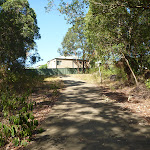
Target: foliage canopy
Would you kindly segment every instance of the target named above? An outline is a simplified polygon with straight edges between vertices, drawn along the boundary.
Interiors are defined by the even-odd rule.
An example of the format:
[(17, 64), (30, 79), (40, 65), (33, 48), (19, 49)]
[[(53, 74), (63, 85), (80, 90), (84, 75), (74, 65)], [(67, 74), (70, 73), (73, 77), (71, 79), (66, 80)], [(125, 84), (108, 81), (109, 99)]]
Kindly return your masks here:
[(31, 9), (27, 0), (0, 0), (0, 60), (1, 68), (2, 66), (6, 68), (6, 70), (9, 68), (13, 70), (19, 66), (24, 66), (30, 50), (35, 50), (35, 53), (31, 56), (30, 57), (32, 61), (31, 60), (32, 63), (36, 61), (36, 55), (39, 58), (35, 49), (36, 43), (35, 44), (35, 39), (39, 39), (40, 38), (39, 29), (37, 25), (36, 15), (33, 9), (32, 8)]

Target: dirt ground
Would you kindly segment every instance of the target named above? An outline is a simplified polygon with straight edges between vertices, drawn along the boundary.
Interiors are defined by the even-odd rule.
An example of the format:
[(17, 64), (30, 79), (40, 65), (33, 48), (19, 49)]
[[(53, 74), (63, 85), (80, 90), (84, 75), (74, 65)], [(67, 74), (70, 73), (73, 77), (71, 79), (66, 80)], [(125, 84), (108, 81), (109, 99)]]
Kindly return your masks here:
[[(62, 78), (61, 78), (64, 82), (65, 89), (61, 91), (61, 95), (55, 105), (53, 106), (51, 111), (47, 113), (47, 117), (43, 123), (42, 121), (41, 127), (43, 128), (43, 132), (35, 136), (32, 140), (31, 144), (25, 148), (28, 150), (150, 150), (150, 126), (143, 117), (140, 117), (137, 113), (133, 113), (128, 107), (122, 106), (126, 104), (120, 101), (128, 102), (132, 101), (133, 97), (129, 97), (125, 95), (115, 92), (108, 91), (108, 89), (100, 86), (99, 87), (93, 84), (90, 84), (82, 80), (67, 76)], [(118, 101), (116, 98), (116, 93), (117, 95)]]
[(99, 85), (100, 81), (97, 81), (97, 77), (95, 80), (92, 75), (88, 74), (80, 74), (78, 75), (73, 75), (71, 76), (87, 81), (85, 82), (96, 84), (102, 91), (102, 88), (105, 92), (105, 97), (108, 99), (113, 100), (117, 103), (120, 103), (120, 106), (124, 108), (121, 109), (128, 109), (132, 112), (137, 114), (137, 115), (142, 117), (147, 122), (145, 123), (150, 125), (150, 89), (147, 89), (144, 83), (139, 83), (138, 87), (134, 86), (136, 85), (130, 86), (126, 86), (125, 84), (121, 83), (118, 81), (111, 81), (108, 79), (101, 84), (100, 83)]
[(150, 125), (150, 90), (146, 89), (142, 84), (138, 90), (134, 87), (135, 88), (126, 88), (128, 87), (118, 90), (115, 91), (118, 93), (122, 93), (126, 98), (126, 100), (121, 102), (120, 103), (121, 106), (125, 109), (129, 109), (132, 113), (136, 113), (137, 115), (143, 117), (146, 122), (146, 123)]

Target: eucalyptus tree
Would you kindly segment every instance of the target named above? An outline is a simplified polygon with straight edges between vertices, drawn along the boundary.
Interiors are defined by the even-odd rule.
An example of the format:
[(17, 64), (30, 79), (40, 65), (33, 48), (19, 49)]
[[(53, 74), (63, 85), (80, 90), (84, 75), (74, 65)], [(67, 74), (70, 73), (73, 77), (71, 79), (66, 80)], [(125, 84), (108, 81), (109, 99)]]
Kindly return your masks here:
[[(88, 55), (86, 55), (86, 52), (89, 51), (89, 45), (87, 45), (86, 37), (84, 35), (84, 28), (85, 24), (84, 19), (87, 12), (87, 8), (84, 6), (87, 6), (88, 2), (89, 1), (84, 0), (80, 0), (66, 1), (60, 0), (59, 6), (56, 8), (58, 9), (60, 13), (65, 15), (65, 20), (66, 18), (67, 23), (72, 24), (72, 29), (70, 29), (74, 32), (78, 39), (78, 43), (81, 43), (78, 46), (78, 48), (82, 54), (81, 53), (83, 61), (85, 60)], [(53, 0), (49, 0), (48, 6), (47, 9), (53, 7), (51, 6), (55, 5), (55, 1)], [(83, 64), (83, 69), (84, 67), (84, 62)]]
[(27, 0), (1, 0), (0, 3), (0, 65), (7, 70), (8, 68), (13, 71), (19, 66), (25, 67), (25, 62), (30, 51), (31, 50), (35, 50), (35, 52), (32, 56), (31, 54), (30, 57), (32, 61), (30, 62), (35, 62), (37, 57), (37, 56), (39, 57), (35, 48), (36, 45), (35, 40), (40, 38), (39, 29), (37, 25), (37, 21), (35, 12), (32, 8), (31, 9)]
[[(91, 50), (87, 42), (87, 40), (84, 35), (84, 30), (82, 25), (76, 23), (73, 27), (69, 28), (68, 31), (63, 39), (62, 44), (61, 42), (62, 47), (58, 49), (58, 51), (61, 55), (65, 55), (65, 56), (70, 55), (74, 55), (77, 57), (75, 58), (79, 57), (83, 59), (83, 62), (84, 62), (86, 61), (84, 60), (89, 58), (90, 50)], [(83, 72), (85, 67), (84, 64), (84, 63), (83, 64)], [(76, 62), (78, 65), (79, 66), (77, 59), (76, 61)]]
[(58, 51), (61, 55), (66, 55), (64, 56), (70, 55), (74, 55), (79, 57), (81, 53), (79, 49), (80, 45), (80, 42), (78, 38), (77, 33), (74, 32), (73, 28), (69, 28), (68, 31), (63, 39), (62, 43), (61, 44), (62, 48), (59, 48)]
[[(86, 37), (88, 40), (89, 44), (93, 45), (96, 50), (98, 55), (105, 60), (113, 56), (123, 57), (130, 69), (135, 79), (137, 84), (137, 81), (134, 73), (142, 73), (145, 68), (150, 68), (149, 62), (150, 60), (150, 51), (149, 47), (150, 43), (149, 36), (149, 27), (150, 29), (149, 23), (150, 19), (149, 15), (150, 11), (150, 5), (149, 1), (145, 0), (114, 0), (110, 1), (104, 0), (73, 0), (67, 3), (65, 0), (61, 0), (59, 9), (61, 13), (66, 15), (67, 21), (73, 25), (80, 20), (86, 20), (85, 24), (86, 28)], [(90, 7), (88, 12), (86, 15), (86, 8)]]
[[(96, 46), (97, 50), (107, 54), (107, 55), (112, 54), (118, 54), (118, 56), (122, 56), (125, 60), (131, 71), (137, 84), (137, 81), (134, 73), (140, 72), (141, 73), (145, 67), (149, 67), (148, 63), (149, 59), (149, 32), (148, 34), (149, 27), (148, 22), (150, 21), (149, 14), (150, 11), (148, 2), (140, 0), (140, 4), (136, 1), (100, 1), (91, 0), (90, 2), (89, 11), (86, 17), (87, 23), (86, 21), (87, 29), (87, 34), (92, 43)], [(143, 6), (142, 4), (143, 1)]]

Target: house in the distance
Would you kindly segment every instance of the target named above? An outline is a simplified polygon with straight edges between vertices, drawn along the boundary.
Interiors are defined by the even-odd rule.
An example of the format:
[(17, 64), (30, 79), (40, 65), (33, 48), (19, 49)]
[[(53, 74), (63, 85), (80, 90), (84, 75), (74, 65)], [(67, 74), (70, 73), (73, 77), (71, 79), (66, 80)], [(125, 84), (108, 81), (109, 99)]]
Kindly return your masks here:
[[(47, 62), (47, 67), (48, 69), (53, 68), (76, 68), (80, 67), (78, 68), (83, 68), (83, 60), (78, 58), (75, 56), (65, 56), (67, 57), (63, 56), (59, 56), (61, 57), (55, 58)], [(86, 60), (84, 60), (84, 68), (88, 68), (89, 66), (89, 62)]]

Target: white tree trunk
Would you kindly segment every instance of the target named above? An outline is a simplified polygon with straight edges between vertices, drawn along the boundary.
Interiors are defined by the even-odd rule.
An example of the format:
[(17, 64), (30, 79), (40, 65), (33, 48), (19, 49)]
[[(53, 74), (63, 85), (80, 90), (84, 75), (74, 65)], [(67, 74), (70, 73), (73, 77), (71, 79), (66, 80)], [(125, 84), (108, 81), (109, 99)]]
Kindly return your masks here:
[(99, 66), (99, 70), (100, 80), (102, 84), (102, 74), (100, 68), (100, 64)]

